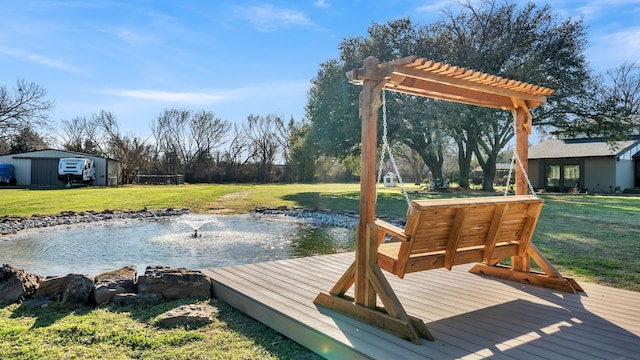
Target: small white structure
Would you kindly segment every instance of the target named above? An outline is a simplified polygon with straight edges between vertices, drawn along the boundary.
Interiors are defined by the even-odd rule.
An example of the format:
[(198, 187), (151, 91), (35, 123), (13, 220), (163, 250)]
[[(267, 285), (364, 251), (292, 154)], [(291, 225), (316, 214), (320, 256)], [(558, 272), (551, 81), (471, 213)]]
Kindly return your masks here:
[(385, 187), (395, 187), (396, 185), (396, 175), (392, 172), (388, 172), (383, 178), (383, 182)]

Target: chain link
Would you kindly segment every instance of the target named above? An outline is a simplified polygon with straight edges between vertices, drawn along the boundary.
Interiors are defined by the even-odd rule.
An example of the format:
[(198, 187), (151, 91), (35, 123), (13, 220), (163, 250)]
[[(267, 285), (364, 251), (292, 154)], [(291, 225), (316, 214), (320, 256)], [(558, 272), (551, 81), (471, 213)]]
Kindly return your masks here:
[[(384, 165), (385, 150), (388, 152), (390, 161), (391, 161), (395, 174), (397, 177), (399, 182), (408, 207), (412, 215), (414, 213), (411, 205), (411, 200), (408, 195), (397, 165), (393, 155), (388, 141), (387, 130), (387, 122), (386, 99), (386, 90), (383, 88), (382, 93), (383, 131), (382, 142), (381, 157), (378, 174), (378, 183), (379, 185), (382, 174), (382, 170)], [(376, 187), (376, 202), (377, 200), (377, 185)]]

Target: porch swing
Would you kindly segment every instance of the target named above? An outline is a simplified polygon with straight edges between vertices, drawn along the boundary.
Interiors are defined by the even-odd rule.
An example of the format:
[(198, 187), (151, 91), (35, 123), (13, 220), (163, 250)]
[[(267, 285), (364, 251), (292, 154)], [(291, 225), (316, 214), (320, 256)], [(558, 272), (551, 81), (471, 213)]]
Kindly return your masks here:
[[(439, 268), (451, 269), (453, 265), (477, 263), (469, 272), (513, 280), (573, 293), (583, 290), (574, 280), (564, 278), (530, 241), (544, 201), (533, 195), (527, 195), (526, 183), (531, 184), (526, 175), (527, 139), (531, 124), (530, 108), (541, 105), (554, 90), (410, 56), (380, 65), (375, 57), (365, 58), (364, 67), (347, 73), (350, 82), (364, 86), (360, 96), (360, 114), (362, 118), (362, 134), (360, 219), (356, 231), (356, 259), (328, 293), (321, 293), (314, 299), (315, 303), (347, 314), (417, 344), (421, 343), (421, 338), (434, 340), (423, 321), (407, 314), (381, 270), (386, 270), (402, 279), (407, 273)], [(385, 89), (432, 98), (512, 111), (516, 129), (516, 151), (513, 161), (517, 159), (522, 170), (516, 173), (516, 196), (497, 196), (424, 200), (410, 200), (401, 182), (408, 205), (406, 225), (404, 229), (375, 218), (376, 186), (377, 111), (382, 104), (379, 93)], [(544, 273), (531, 271), (530, 263), (532, 258)], [(512, 260), (509, 268), (498, 264), (509, 256)], [(347, 295), (350, 288), (354, 287), (354, 297)], [(388, 148), (388, 143), (383, 136), (383, 148)], [(382, 242), (389, 235), (393, 240), (389, 242)], [(383, 120), (386, 120), (386, 110), (383, 105)], [(378, 299), (384, 307), (379, 307)]]

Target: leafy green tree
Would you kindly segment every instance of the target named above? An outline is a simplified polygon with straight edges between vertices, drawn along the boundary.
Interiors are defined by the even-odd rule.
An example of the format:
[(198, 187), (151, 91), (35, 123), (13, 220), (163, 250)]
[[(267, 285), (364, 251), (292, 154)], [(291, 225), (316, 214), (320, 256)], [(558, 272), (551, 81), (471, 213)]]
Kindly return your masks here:
[(10, 146), (9, 153), (14, 154), (32, 151), (37, 150), (42, 150), (48, 147), (46, 140), (33, 129), (27, 125), (10, 139)]
[[(555, 95), (549, 98), (547, 104), (533, 110), (535, 124), (555, 125), (566, 122), (576, 96), (586, 93), (585, 86), (590, 77), (583, 53), (587, 43), (582, 20), (558, 20), (548, 6), (540, 7), (533, 3), (522, 5), (506, 1), (502, 3), (488, 1), (463, 3), (459, 13), (446, 12), (444, 17), (430, 25), (420, 27), (407, 18), (391, 21), (386, 24), (372, 24), (368, 30), (368, 37), (358, 37), (342, 40), (340, 60), (329, 60), (322, 65), (310, 91), (307, 115), (312, 124), (310, 135), (322, 150), (329, 149), (331, 154), (341, 155), (357, 152), (360, 139), (360, 125), (355, 111), (358, 107), (357, 94), (344, 78), (344, 72), (360, 66), (367, 56), (376, 56), (381, 63), (409, 55), (417, 55), (435, 60), (556, 89)], [(459, 165), (462, 175), (467, 179), (472, 157), (477, 157), (485, 173), (484, 190), (492, 190), (497, 156), (501, 150), (513, 137), (511, 113), (458, 104), (450, 104), (402, 94), (393, 94), (387, 108), (390, 138), (406, 145), (417, 152), (431, 171), (434, 180), (442, 178), (443, 148), (451, 136), (458, 145)]]
[[(468, 1), (462, 5), (462, 10), (458, 13), (447, 11), (444, 18), (425, 28), (425, 40), (429, 45), (425, 48), (433, 50), (432, 57), (438, 60), (500, 76), (519, 80), (555, 89), (555, 94), (548, 98), (547, 104), (533, 110), (534, 124), (555, 125), (564, 124), (570, 115), (576, 96), (585, 93), (585, 85), (589, 80), (589, 71), (584, 56), (584, 50), (587, 45), (586, 34), (582, 20), (558, 20), (548, 5), (541, 7), (529, 2), (523, 6), (509, 2), (484, 1), (477, 3)], [(471, 159), (467, 152), (472, 149), (484, 171), (484, 190), (492, 190), (496, 161), (499, 153), (513, 137), (512, 124), (512, 115), (508, 112), (460, 106), (462, 116), (451, 117), (450, 129), (459, 146), (459, 152), (465, 154), (460, 160), (461, 171), (468, 169)]]
[(289, 149), (289, 154), (291, 169), (291, 180), (295, 182), (310, 182), (314, 180), (316, 152), (311, 143), (308, 141), (306, 136), (309, 131), (310, 125), (304, 122), (294, 123), (291, 125), (288, 139)]
[(305, 108), (306, 116), (312, 124), (307, 133), (308, 141), (324, 153), (330, 156), (344, 157), (348, 155), (359, 151), (360, 135), (360, 120), (358, 114), (358, 99), (359, 89), (348, 83), (345, 74), (350, 65), (343, 61), (335, 60), (329, 60), (321, 65), (317, 75), (312, 81), (312, 85), (308, 93), (308, 100)]

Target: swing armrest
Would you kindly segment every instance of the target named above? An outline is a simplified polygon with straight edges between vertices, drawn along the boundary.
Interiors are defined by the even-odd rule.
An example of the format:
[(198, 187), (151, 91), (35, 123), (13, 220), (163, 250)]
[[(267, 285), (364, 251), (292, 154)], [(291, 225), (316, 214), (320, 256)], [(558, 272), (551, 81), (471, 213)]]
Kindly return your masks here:
[(375, 219), (375, 224), (379, 232), (378, 236), (381, 237), (388, 234), (393, 237), (403, 241), (410, 241), (409, 237), (405, 234), (405, 230), (399, 227), (392, 224), (379, 219)]

